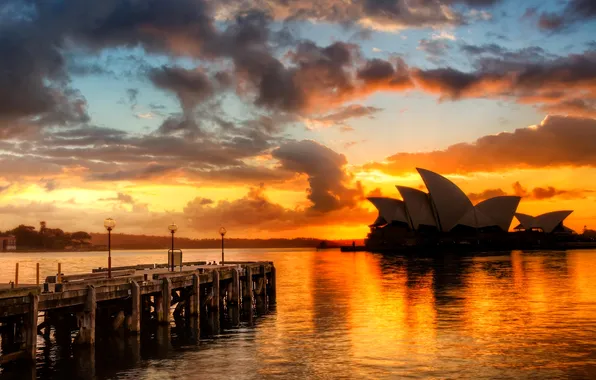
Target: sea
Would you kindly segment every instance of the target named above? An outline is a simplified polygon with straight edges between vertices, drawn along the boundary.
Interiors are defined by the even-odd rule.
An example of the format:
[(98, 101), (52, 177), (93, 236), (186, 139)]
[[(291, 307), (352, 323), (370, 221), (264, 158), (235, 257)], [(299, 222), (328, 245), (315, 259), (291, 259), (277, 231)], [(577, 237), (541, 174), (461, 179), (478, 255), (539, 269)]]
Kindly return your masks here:
[[(201, 332), (199, 339), (185, 339), (169, 328), (157, 338), (117, 336), (101, 337), (94, 349), (60, 347), (39, 337), (36, 366), (9, 365), (0, 369), (0, 379), (363, 379), (596, 379), (596, 250), (552, 251), (519, 251), (470, 255), (445, 254), (438, 257), (408, 257), (333, 250), (295, 249), (230, 249), (225, 252), (227, 260), (273, 260), (277, 269), (277, 305), (265, 315), (258, 316), (253, 323), (228, 328), (224, 322), (217, 331)], [(42, 278), (56, 273), (58, 262), (65, 274), (83, 273), (107, 265), (107, 252), (1, 253), (0, 284), (13, 280), (15, 263), (20, 265), (19, 283), (35, 283), (35, 264), (40, 264)], [(158, 250), (112, 251), (113, 266), (167, 262), (166, 252)], [(219, 261), (220, 250), (184, 250), (184, 261)]]

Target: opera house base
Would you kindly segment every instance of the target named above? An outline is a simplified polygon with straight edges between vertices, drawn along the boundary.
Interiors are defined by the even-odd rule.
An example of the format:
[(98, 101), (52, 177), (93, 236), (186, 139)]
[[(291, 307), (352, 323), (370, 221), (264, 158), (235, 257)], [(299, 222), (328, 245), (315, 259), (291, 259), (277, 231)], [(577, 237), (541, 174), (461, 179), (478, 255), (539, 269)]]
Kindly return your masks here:
[(474, 253), (519, 250), (560, 250), (596, 248), (596, 241), (585, 239), (577, 235), (568, 235), (548, 234), (533, 231), (484, 233), (472, 234), (437, 233), (423, 234), (388, 234), (389, 231), (372, 231), (365, 241), (366, 250), (370, 252), (401, 254), (416, 254), (426, 256), (432, 256), (445, 253)]

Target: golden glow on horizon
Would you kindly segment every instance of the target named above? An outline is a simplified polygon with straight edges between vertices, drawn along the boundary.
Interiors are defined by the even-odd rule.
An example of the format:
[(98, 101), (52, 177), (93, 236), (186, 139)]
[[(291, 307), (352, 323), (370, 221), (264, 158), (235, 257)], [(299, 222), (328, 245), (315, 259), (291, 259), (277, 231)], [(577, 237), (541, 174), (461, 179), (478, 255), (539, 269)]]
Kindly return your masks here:
[[(212, 199), (214, 203), (206, 207), (217, 207), (217, 202), (224, 200), (232, 201), (246, 197), (251, 187), (256, 188), (258, 184), (203, 186), (160, 183), (148, 183), (130, 184), (98, 182), (87, 184), (76, 178), (69, 180), (61, 176), (55, 190), (48, 191), (39, 183), (8, 187), (0, 196), (5, 204), (21, 205), (29, 203), (50, 204), (59, 209), (101, 212), (113, 209), (130, 212), (135, 208), (132, 203), (115, 201), (119, 193), (132, 197), (134, 205), (142, 206), (138, 209), (158, 213), (169, 212), (182, 212), (189, 202), (198, 197)], [(585, 167), (564, 167), (555, 169), (518, 169), (500, 172), (480, 172), (463, 175), (447, 175), (466, 192), (479, 194), (490, 189), (499, 189), (508, 194), (514, 194), (513, 184), (517, 182), (527, 191), (518, 208), (518, 212), (534, 215), (556, 210), (567, 209), (575, 210), (564, 224), (580, 233), (586, 224), (589, 228), (596, 228), (596, 169)], [(309, 237), (331, 239), (361, 239), (366, 237), (368, 225), (374, 221), (375, 207), (364, 199), (359, 205), (361, 211), (341, 210), (323, 221), (306, 225), (311, 219), (300, 220), (295, 226), (287, 225), (278, 230), (270, 230), (276, 221), (269, 222), (269, 229), (259, 231), (258, 226), (247, 226), (242, 237)], [(378, 171), (360, 171), (353, 166), (353, 180), (361, 182), (365, 196), (375, 189), (380, 189), (383, 196), (401, 199), (395, 185), (400, 184), (417, 188), (423, 187), (417, 172), (407, 173), (401, 176), (391, 176)], [(265, 185), (263, 194), (270, 203), (282, 206), (288, 210), (306, 210), (310, 205), (307, 195), (308, 182), (304, 176), (298, 176), (292, 180), (281, 183)], [(533, 189), (554, 187), (555, 196), (538, 199), (532, 195)], [(38, 216), (30, 213), (22, 223), (37, 223)], [(193, 231), (185, 230), (181, 236), (197, 237)], [(370, 220), (364, 217), (367, 211), (370, 215)], [(517, 220), (513, 219), (512, 228), (517, 224)], [(65, 229), (79, 228), (65, 225)], [(3, 228), (14, 227), (3, 224)]]

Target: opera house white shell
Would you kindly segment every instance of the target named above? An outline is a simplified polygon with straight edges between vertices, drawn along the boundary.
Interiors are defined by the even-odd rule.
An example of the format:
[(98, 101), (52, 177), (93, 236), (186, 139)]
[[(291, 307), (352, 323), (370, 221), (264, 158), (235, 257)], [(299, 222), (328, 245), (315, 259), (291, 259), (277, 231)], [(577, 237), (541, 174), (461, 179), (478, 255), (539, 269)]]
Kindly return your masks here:
[(515, 228), (517, 229), (530, 230), (535, 229), (539, 229), (547, 233), (553, 232), (557, 226), (562, 225), (563, 221), (574, 211), (571, 210), (562, 210), (542, 214), (535, 217), (526, 214), (518, 213), (514, 214), (520, 223), (521, 224)]
[(426, 169), (416, 168), (428, 190), (428, 193), (410, 187), (396, 186), (403, 200), (381, 197), (373, 197), (367, 198), (379, 210), (379, 216), (371, 227), (397, 222), (406, 224), (413, 230), (417, 231), (423, 227), (431, 227), (443, 232), (452, 231), (455, 227), (460, 226), (478, 229), (489, 228), (497, 228), (502, 231), (508, 231), (514, 216), (520, 221), (521, 229), (529, 230), (538, 228), (546, 232), (552, 232), (573, 211), (560, 211), (552, 212), (533, 217), (528, 215), (516, 213), (521, 198), (517, 196), (500, 196), (491, 198), (474, 205), (463, 191), (456, 185), (445, 177)]

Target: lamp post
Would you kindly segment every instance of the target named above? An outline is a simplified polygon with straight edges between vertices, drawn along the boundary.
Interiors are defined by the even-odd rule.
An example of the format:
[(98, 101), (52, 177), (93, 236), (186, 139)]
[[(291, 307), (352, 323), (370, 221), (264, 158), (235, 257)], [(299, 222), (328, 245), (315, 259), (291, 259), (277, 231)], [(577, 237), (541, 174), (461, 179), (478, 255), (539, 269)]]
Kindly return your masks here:
[(221, 227), (219, 230), (219, 234), (221, 235), (222, 241), (221, 239), (222, 254), (221, 265), (224, 265), (224, 237), (227, 231), (226, 231), (225, 227)]
[(108, 218), (104, 220), (104, 226), (108, 232), (108, 278), (111, 278), (111, 232), (115, 226), (116, 224), (113, 218)]
[(168, 229), (171, 233), (172, 240), (171, 241), (171, 270), (174, 271), (174, 235), (178, 228), (179, 227), (175, 224), (173, 223), (168, 226)]

